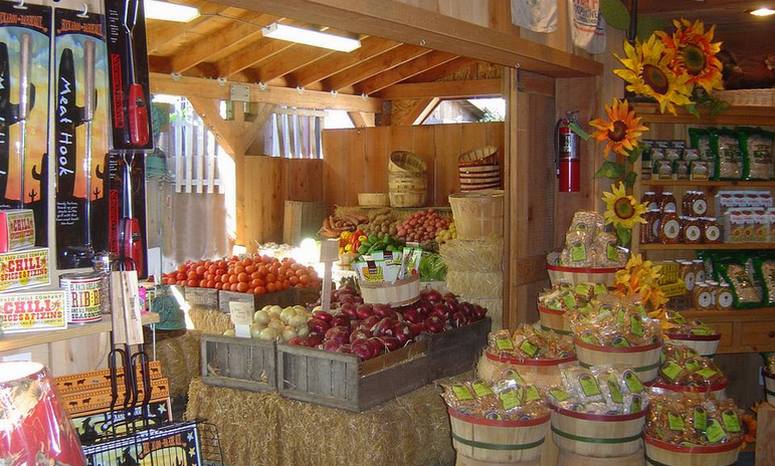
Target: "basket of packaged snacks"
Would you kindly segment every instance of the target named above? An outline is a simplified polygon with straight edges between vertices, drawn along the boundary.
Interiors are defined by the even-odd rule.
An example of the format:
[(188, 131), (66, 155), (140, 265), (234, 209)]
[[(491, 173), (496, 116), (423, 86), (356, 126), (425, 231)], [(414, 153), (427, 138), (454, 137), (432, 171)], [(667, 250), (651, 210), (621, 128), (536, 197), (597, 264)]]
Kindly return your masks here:
[(418, 270), (422, 252), (420, 248), (405, 247), (402, 251), (373, 251), (367, 259), (362, 256), (352, 263), (352, 268), (355, 272), (364, 302), (368, 304), (387, 304), (393, 306), (400, 306), (416, 302), (420, 295), (420, 278)]
[(666, 311), (662, 320), (665, 335), (669, 340), (692, 349), (702, 356), (711, 357), (715, 356), (717, 350), (721, 339), (721, 334), (698, 320), (687, 320), (680, 312)]
[(648, 385), (671, 392), (692, 393), (704, 393), (719, 399), (726, 399), (726, 389), (728, 385), (728, 381), (718, 366), (709, 358), (701, 356), (691, 348), (675, 344), (665, 343), (662, 350), (662, 364), (657, 378)]
[(561, 451), (586, 457), (605, 458), (630, 456), (640, 451), (642, 447), (641, 438), (647, 412), (648, 399), (644, 394), (644, 387), (632, 370), (619, 370), (606, 366), (596, 366), (588, 369), (572, 363), (561, 365), (562, 385), (553, 387), (548, 390), (550, 404), (552, 408), (551, 420), (553, 437), (556, 444)]
[(583, 309), (590, 305), (592, 299), (606, 294), (608, 290), (606, 286), (602, 284), (581, 283), (574, 285), (563, 284), (556, 285), (540, 294), (538, 298), (538, 309), (541, 327), (546, 330), (550, 330), (561, 335), (568, 335), (572, 333), (570, 325), (569, 313), (578, 309)]
[(573, 341), (571, 337), (558, 335), (553, 332), (543, 330), (532, 325), (522, 324), (512, 333), (506, 329), (496, 331), (489, 334), (487, 347), (481, 357), (477, 367), (477, 372), (480, 378), (487, 381), (494, 381), (510, 376), (527, 383), (545, 386), (560, 383), (560, 376), (559, 365), (575, 360)]
[(625, 265), (627, 260), (627, 250), (617, 246), (617, 240), (615, 235), (605, 231), (603, 218), (599, 213), (591, 211), (580, 211), (575, 213), (570, 227), (566, 233), (564, 247), (560, 252), (553, 252), (547, 255), (547, 268), (552, 285), (564, 284), (597, 283), (613, 285), (615, 278), (615, 273)]
[(611, 297), (598, 301), (585, 312), (575, 312), (571, 319), (571, 324), (574, 334), (577, 358), (580, 364), (586, 367), (610, 363), (613, 367), (634, 369), (641, 381), (650, 382), (656, 378), (659, 371), (662, 346), (661, 329), (658, 321), (649, 318), (638, 305)]
[(447, 404), (451, 427), (452, 443), (458, 457), (458, 464), (511, 464), (533, 462), (540, 460), (543, 445), (550, 426), (549, 410), (538, 388), (534, 385), (524, 385), (513, 379), (503, 379), (492, 384), (482, 381), (468, 382), (445, 386), (442, 396)]
[(745, 433), (745, 427), (740, 418), (740, 411), (731, 399), (719, 400), (699, 394), (658, 393), (652, 393), (649, 414), (644, 437), (647, 464), (657, 466), (667, 465), (674, 466), (725, 466), (735, 464)]

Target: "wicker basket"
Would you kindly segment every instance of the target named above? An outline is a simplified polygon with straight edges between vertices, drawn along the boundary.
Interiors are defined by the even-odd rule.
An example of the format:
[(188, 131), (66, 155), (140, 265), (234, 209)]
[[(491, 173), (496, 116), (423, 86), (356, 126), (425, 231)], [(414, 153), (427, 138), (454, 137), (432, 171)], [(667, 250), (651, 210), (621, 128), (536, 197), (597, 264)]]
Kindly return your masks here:
[(731, 90), (717, 91), (713, 93), (713, 96), (734, 106), (775, 106), (775, 88), (767, 88), (765, 89), (753, 89)]
[(694, 350), (702, 356), (713, 358), (715, 355), (721, 339), (721, 334), (705, 335), (686, 335), (667, 333), (666, 335), (670, 340)]
[(486, 190), (469, 193), (452, 194), (448, 197), (452, 210), (459, 239), (483, 239), (503, 236), (504, 200), (504, 190)]
[(388, 193), (358, 193), (358, 203), (360, 207), (373, 208), (385, 207), (389, 206), (389, 198)]
[(388, 165), (389, 177), (389, 196), (390, 206), (395, 207), (420, 207), (424, 206), (426, 201), (427, 167), (424, 161), (411, 152), (403, 151), (396, 151), (390, 154), (390, 160)]
[(647, 465), (692, 466), (728, 466), (736, 463), (742, 439), (736, 441), (718, 445), (708, 446), (687, 447), (670, 444), (646, 435), (644, 439)]
[(458, 163), (460, 167), (482, 165), (490, 165), (494, 163), (497, 165), (496, 159), (497, 147), (492, 145), (489, 145), (461, 154), (458, 159)]
[(539, 304), (538, 309), (541, 327), (545, 330), (549, 330), (562, 335), (570, 335), (572, 332), (570, 326), (570, 321), (565, 311), (549, 309)]
[(660, 357), (662, 349), (662, 342), (649, 345), (620, 348), (616, 347), (607, 347), (594, 345), (575, 339), (575, 344), (577, 357), (581, 365), (587, 367), (607, 364), (617, 368), (629, 368), (635, 371), (642, 382), (650, 382), (657, 377), (660, 365)]
[[(612, 286), (615, 281), (615, 273), (621, 268), (613, 267), (607, 267), (603, 268), (593, 267), (572, 267), (547, 264), (547, 270), (552, 285), (567, 284), (573, 285), (583, 283), (598, 283)], [(550, 263), (553, 263), (557, 253), (550, 253), (548, 258)]]
[(450, 421), (453, 447), (458, 455), (478, 461), (484, 464), (503, 465), (507, 464), (514, 465), (530, 462), (530, 464), (540, 459), (544, 441), (549, 429), (550, 419), (549, 415), (529, 420), (494, 420), (469, 416), (460, 413), (453, 409), (449, 408)]
[(480, 378), (491, 383), (496, 381), (509, 370), (514, 370), (528, 383), (543, 386), (548, 386), (561, 384), (560, 364), (576, 361), (575, 356), (563, 359), (522, 359), (494, 354), (485, 349), (477, 366), (477, 373)]
[(411, 277), (391, 283), (369, 283), (359, 280), (359, 284), (364, 302), (368, 304), (387, 304), (393, 306), (401, 306), (415, 302), (419, 298), (420, 292), (419, 281), (419, 274)]
[(581, 413), (554, 406), (551, 416), (552, 431), (555, 442), (560, 450), (590, 457), (626, 457), (639, 451), (642, 447), (642, 441), (641, 437), (647, 412), (645, 410), (634, 414), (616, 415), (605, 415)]
[(413, 153), (408, 151), (395, 151), (390, 154), (388, 166), (388, 171), (391, 173), (423, 173), (428, 170), (426, 163), (419, 157)]
[(659, 381), (651, 382), (649, 386), (661, 389), (666, 391), (678, 393), (703, 393), (716, 398), (718, 400), (722, 400), (726, 398), (726, 389), (728, 385), (728, 380), (724, 377), (722, 380), (712, 385), (700, 386), (690, 386), (684, 385), (663, 383)]

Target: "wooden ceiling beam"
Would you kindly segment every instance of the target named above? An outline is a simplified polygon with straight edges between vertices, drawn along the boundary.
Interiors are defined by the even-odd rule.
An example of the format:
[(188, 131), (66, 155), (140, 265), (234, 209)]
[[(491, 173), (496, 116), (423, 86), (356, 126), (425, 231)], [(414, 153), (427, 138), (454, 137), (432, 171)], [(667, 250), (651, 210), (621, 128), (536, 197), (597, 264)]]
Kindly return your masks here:
[(148, 20), (147, 33), (147, 50), (148, 54), (153, 54), (163, 45), (181, 35), (185, 35), (187, 31), (197, 26), (212, 20), (229, 7), (222, 5), (214, 4), (205, 1), (187, 2), (187, 4), (198, 8), (201, 15), (186, 23), (182, 23), (156, 20)]
[(234, 6), (284, 17), (290, 17), (312, 24), (324, 25), (356, 33), (373, 35), (404, 42), (418, 43), (422, 40), (425, 47), (508, 66), (514, 66), (552, 76), (589, 76), (603, 74), (603, 65), (593, 60), (556, 49), (507, 32), (503, 32), (393, 0), (209, 0), (213, 3)]
[(425, 83), (416, 83), (398, 84), (388, 87), (376, 95), (386, 100), (409, 99), (416, 99), (437, 97), (443, 99), (456, 99), (478, 97), (497, 97), (502, 95), (501, 79), (486, 79), (480, 80), (440, 81)]
[[(291, 48), (296, 44), (267, 38), (262, 38), (258, 42), (250, 44), (240, 49), (234, 53), (216, 62), (216, 66), (219, 71), (219, 75), (224, 77), (229, 78), (247, 69), (256, 65), (262, 61)], [(242, 80), (247, 79), (243, 77)]]
[(464, 57), (461, 57), (417, 75), (406, 81), (411, 82), (425, 82), (436, 81), (451, 75), (468, 66), (474, 65), (477, 61), (473, 59)]
[(306, 66), (293, 73), (290, 77), (289, 81), (293, 86), (307, 87), (314, 83), (318, 82), (340, 72), (347, 70), (356, 65), (364, 61), (392, 50), (402, 45), (400, 42), (393, 41), (375, 37), (368, 37), (361, 40), (361, 47), (352, 52), (346, 53), (340, 52), (334, 54), (322, 63), (316, 63), (310, 66)]
[(264, 61), (253, 74), (256, 79), (251, 80), (265, 83), (281, 77), (305, 67), (316, 63), (320, 60), (330, 56), (336, 51), (316, 47), (304, 46), (306, 47), (297, 46), (274, 55), (271, 59)]
[(373, 94), (381, 90), (436, 67), (449, 62), (457, 58), (456, 56), (446, 52), (432, 51), (413, 60), (379, 74), (360, 83), (355, 86), (357, 93)]
[(269, 86), (266, 90), (261, 90), (258, 84), (228, 83), (222, 86), (217, 80), (183, 76), (174, 80), (170, 74), (150, 73), (151, 92), (164, 94), (199, 97), (211, 99), (231, 100), (231, 85), (248, 86), (250, 101), (317, 109), (338, 109), (355, 112), (378, 113), (382, 112), (383, 99), (371, 97), (364, 98), (360, 96), (341, 94), (333, 95), (329, 92), (323, 92), (306, 90), (300, 94), (296, 89)]
[(274, 16), (263, 14), (249, 14), (219, 29), (197, 41), (182, 48), (171, 57), (171, 65), (174, 72), (182, 73), (207, 60), (216, 52), (225, 54), (230, 53), (261, 36), (261, 28), (275, 22), (278, 18)]
[(377, 56), (347, 70), (336, 74), (322, 81), (323, 89), (339, 91), (371, 77), (403, 64), (421, 56), (431, 52), (431, 50), (413, 45), (405, 44), (389, 52)]
[(409, 126), (421, 124), (435, 108), (441, 99), (434, 97), (432, 98), (424, 98), (415, 100), (411, 105), (398, 111), (394, 111), (391, 115), (390, 126)]

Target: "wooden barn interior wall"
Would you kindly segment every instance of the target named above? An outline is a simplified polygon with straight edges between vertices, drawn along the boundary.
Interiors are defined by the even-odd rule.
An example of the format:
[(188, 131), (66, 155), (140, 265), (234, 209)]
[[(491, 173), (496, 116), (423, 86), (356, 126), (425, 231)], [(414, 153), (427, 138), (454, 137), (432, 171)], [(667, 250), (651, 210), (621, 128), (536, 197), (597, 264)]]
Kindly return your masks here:
[(388, 126), (359, 129), (323, 130), (324, 167), (322, 180), (325, 201), (331, 210), (336, 205), (357, 205), (357, 193), (362, 192), (388, 192), (388, 160), (391, 152), (399, 150), (411, 151), (421, 157), (428, 165), (427, 206), (447, 206), (449, 194), (459, 191), (458, 170), (458, 156), (462, 153), (488, 145), (498, 146), (498, 155), (502, 165), (504, 135), (502, 122), (484, 123), (450, 124), (421, 126)]

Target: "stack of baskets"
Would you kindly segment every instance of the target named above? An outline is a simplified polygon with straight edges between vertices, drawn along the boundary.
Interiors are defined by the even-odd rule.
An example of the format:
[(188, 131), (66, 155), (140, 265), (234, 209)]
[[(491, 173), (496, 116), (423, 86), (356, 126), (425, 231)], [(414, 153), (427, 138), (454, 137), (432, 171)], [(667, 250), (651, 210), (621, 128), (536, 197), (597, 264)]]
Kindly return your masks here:
[(502, 190), (487, 190), (468, 193), (452, 194), (449, 198), (457, 231), (458, 238), (447, 242), (440, 247), (440, 253), (448, 269), (447, 278), (447, 288), (453, 293), (460, 296), (461, 300), (478, 304), (488, 309), (488, 314), (492, 319), (494, 329), (500, 328), (502, 319), (503, 261), (503, 210), (504, 194)]
[(476, 191), (490, 189), (499, 189), (501, 186), (501, 174), (499, 165), (496, 157), (497, 147), (490, 145), (478, 149), (461, 154), (458, 161), (459, 169), (459, 179), (462, 192)]
[(389, 176), (389, 198), (391, 207), (421, 207), (425, 205), (426, 199), (427, 165), (423, 160), (413, 153), (406, 151), (395, 151), (390, 154), (388, 166)]

